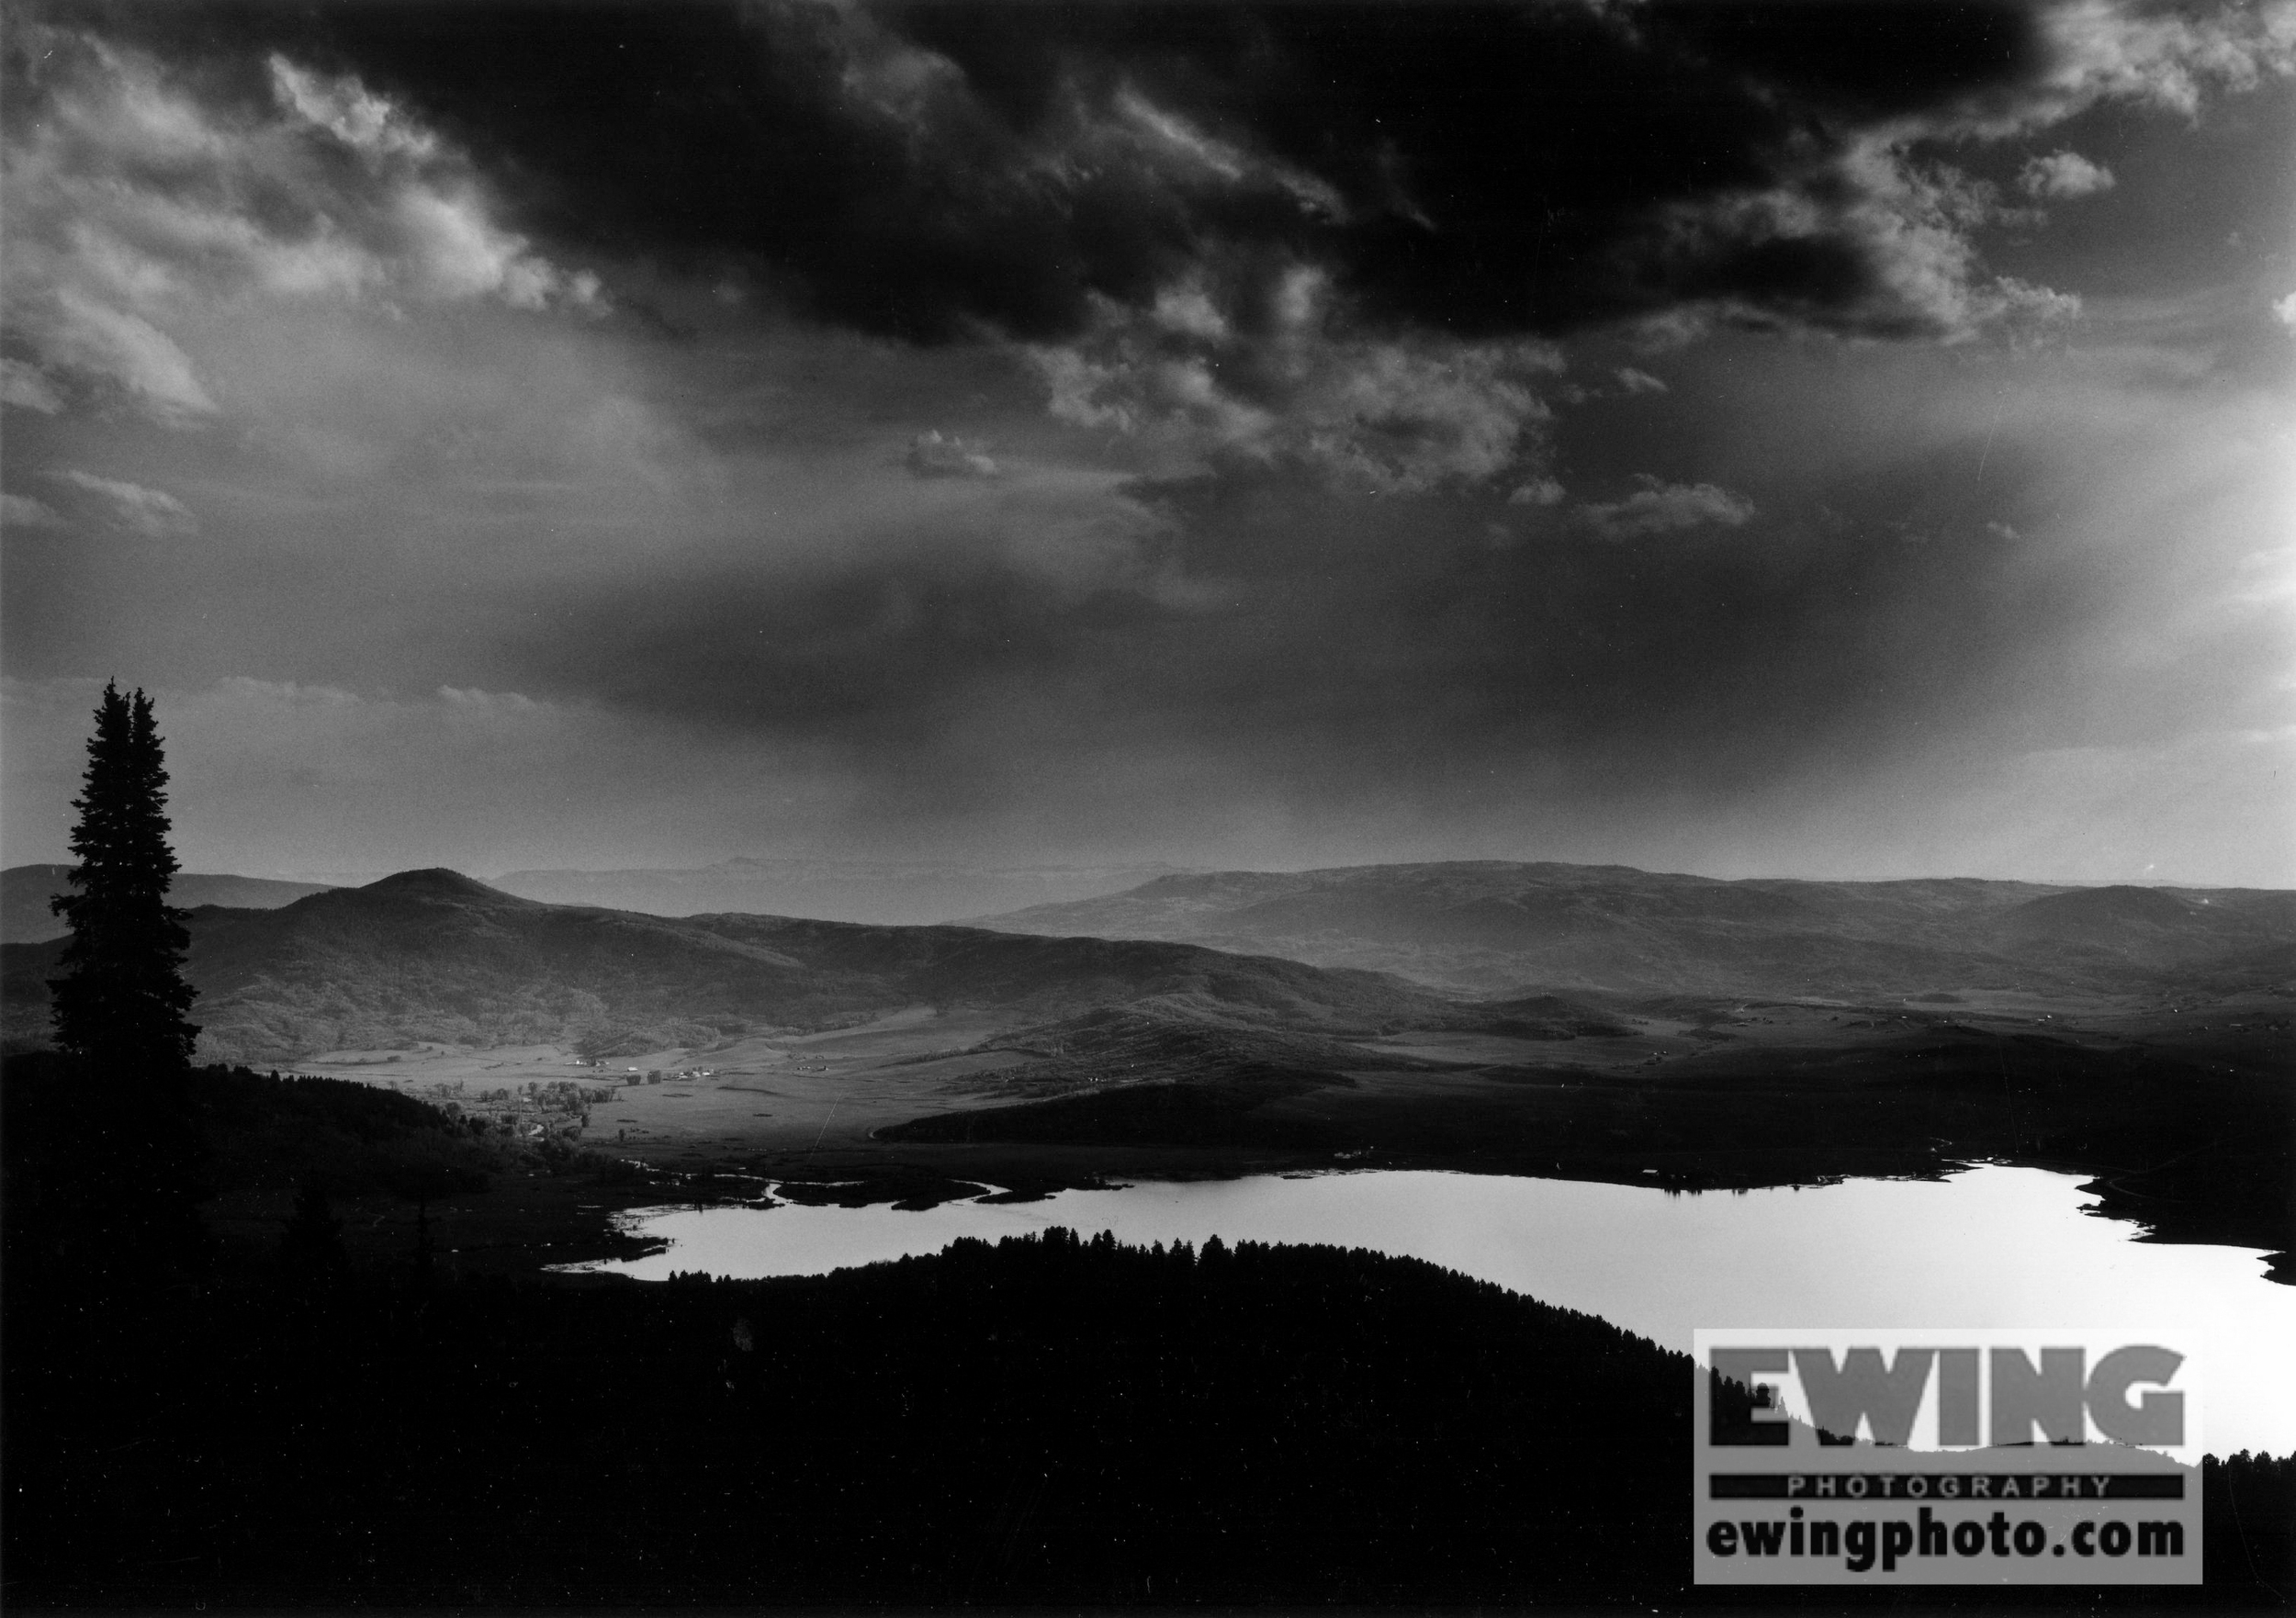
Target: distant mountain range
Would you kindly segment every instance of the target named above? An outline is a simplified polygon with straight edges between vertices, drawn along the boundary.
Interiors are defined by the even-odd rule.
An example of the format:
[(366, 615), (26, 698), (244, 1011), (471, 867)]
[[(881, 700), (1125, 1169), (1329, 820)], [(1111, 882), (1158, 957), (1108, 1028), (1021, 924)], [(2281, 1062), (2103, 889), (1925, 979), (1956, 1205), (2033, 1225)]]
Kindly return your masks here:
[(917, 862), (887, 863), (856, 860), (764, 860), (740, 857), (703, 868), (685, 870), (520, 870), (495, 879), (490, 885), (503, 892), (548, 903), (602, 906), (667, 916), (740, 912), (894, 925), (932, 924), (990, 911), (1085, 899), (1122, 891), (1180, 869), (1165, 865), (1082, 866), (997, 869)]
[[(1159, 942), (1041, 938), (952, 927), (896, 927), (735, 914), (676, 919), (521, 899), (448, 871), (417, 871), (359, 888), (324, 891), (276, 910), (207, 908), (193, 912), (186, 974), (197, 988), (202, 1057), (272, 1063), (330, 1049), (394, 1049), (429, 1040), (487, 1046), (547, 1041), (583, 1042), (601, 1054), (708, 1044), (733, 1034), (837, 1026), (913, 1006), (993, 1009), (1017, 1026), (1042, 1025), (1111, 1006), (1219, 1026), (1364, 1034), (1387, 1027), (1447, 1027), (1460, 1008), (1437, 994), (1394, 978)], [(61, 941), (0, 948), (0, 991), (11, 1039), (39, 1039)]]
[(1111, 896), (1028, 908), (975, 920), (973, 925), (1012, 932), (1158, 939), (1397, 973), (1447, 991), (1491, 994), (1541, 988), (1687, 994), (1858, 996), (1994, 987), (2081, 993), (2169, 992), (2181, 983), (2223, 990), (2296, 983), (2296, 892), (2244, 889), (2084, 888), (1968, 879), (1861, 882), (1718, 879), (1549, 863), (1456, 862), (1342, 868), (1293, 873), (1232, 872), (1169, 875)]
[[(31, 864), (0, 871), (0, 943), (26, 943), (62, 938), (67, 928), (48, 908), (51, 897), (67, 891), (66, 875), (73, 868), (66, 864)], [(203, 905), (219, 905), (270, 910), (328, 889), (326, 884), (277, 881), (225, 874), (178, 873), (171, 886), (171, 903), (186, 909)]]
[[(1953, 998), (1964, 989), (2156, 996), (2296, 986), (2296, 893), (2276, 891), (2087, 888), (1958, 879), (1870, 883), (1713, 880), (1610, 867), (1479, 862), (1163, 876), (1114, 895), (1026, 908), (972, 926), (890, 926), (726, 913), (672, 917), (523, 898), (447, 871), (408, 871), (363, 887), (297, 892), (298, 884), (196, 876), (178, 879), (185, 898), (222, 892), (242, 903), (193, 908), (189, 962), (207, 1056), (277, 1062), (330, 1049), (586, 1041), (598, 1054), (710, 1044), (737, 1034), (837, 1026), (916, 1005), (992, 1011), (1008, 1029), (1040, 1028), (1074, 1051), (1150, 1039), (1175, 1062), (1195, 1047), (1180, 1024), (1225, 1029), (1221, 1047), (1235, 1062), (1308, 1062), (1311, 1042), (1396, 1028), (1478, 1028), (1557, 1039), (1594, 1031), (1611, 996)], [(41, 1039), (61, 939), (1, 946), (6, 1033), (15, 1041)], [(59, 866), (9, 871), (11, 907), (43, 898)], [(1596, 994), (1589, 1005), (1545, 997), (1553, 992)]]

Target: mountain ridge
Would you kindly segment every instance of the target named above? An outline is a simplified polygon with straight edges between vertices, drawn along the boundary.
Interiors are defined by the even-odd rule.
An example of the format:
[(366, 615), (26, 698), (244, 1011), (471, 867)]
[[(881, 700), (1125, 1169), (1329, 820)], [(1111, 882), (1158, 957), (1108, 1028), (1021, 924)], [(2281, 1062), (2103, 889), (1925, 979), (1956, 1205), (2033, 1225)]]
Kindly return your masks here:
[[(328, 890), (272, 911), (209, 906), (192, 911), (186, 975), (198, 988), (202, 1059), (286, 1062), (323, 1050), (401, 1048), (425, 1040), (482, 1047), (563, 1040), (636, 1049), (706, 1046), (738, 1034), (829, 1027), (920, 1004), (989, 1009), (1019, 1024), (1043, 1023), (1103, 1006), (1143, 1003), (1268, 1025), (1367, 1032), (1390, 1024), (1438, 1026), (1457, 1013), (1454, 1003), (1423, 987), (1377, 974), (1149, 940), (1058, 939), (951, 927), (893, 927), (741, 914), (677, 918), (531, 901), (446, 870), (400, 871), (362, 888)], [(11, 1038), (36, 1040), (45, 1028), (47, 989), (61, 941), (6, 947), (6, 1016)]]
[(734, 913), (770, 914), (889, 925), (936, 925), (977, 912), (1106, 894), (1181, 869), (1162, 863), (1029, 867), (991, 867), (942, 862), (737, 857), (706, 867), (605, 870), (541, 869), (509, 871), (492, 880), (499, 890), (550, 903), (599, 905), (669, 916)]
[[(67, 929), (47, 906), (50, 897), (69, 891), (65, 878), (73, 866), (67, 863), (27, 864), (0, 871), (0, 943), (31, 943), (63, 937)], [(208, 904), (244, 908), (274, 908), (329, 889), (332, 884), (292, 882), (221, 873), (180, 872), (172, 882), (170, 898), (176, 906), (188, 909)]]
[(1783, 878), (1723, 879), (1551, 862), (1461, 861), (1280, 872), (1212, 872), (1160, 878), (1120, 894), (971, 919), (992, 929), (1152, 938), (1229, 949), (1259, 949), (1323, 965), (1386, 970), (1450, 992), (1499, 995), (1542, 988), (1641, 993), (1893, 994), (1969, 987), (2015, 987), (2044, 992), (2149, 992), (2216, 973), (2267, 983), (2296, 944), (2296, 892), (2245, 889), (2087, 888), (1962, 877), (1852, 882)]

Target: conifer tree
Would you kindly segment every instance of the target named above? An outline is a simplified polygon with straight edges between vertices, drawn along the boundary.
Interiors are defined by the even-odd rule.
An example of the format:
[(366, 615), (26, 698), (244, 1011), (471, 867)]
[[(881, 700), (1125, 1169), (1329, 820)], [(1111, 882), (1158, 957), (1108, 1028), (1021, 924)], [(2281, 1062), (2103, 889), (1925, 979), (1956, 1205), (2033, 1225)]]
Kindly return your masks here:
[(108, 682), (96, 719), (71, 847), (78, 861), (67, 879), (73, 891), (55, 897), (51, 906), (72, 928), (62, 960), (65, 974), (50, 982), (57, 1045), (107, 1073), (159, 1076), (186, 1070), (198, 1028), (185, 1018), (196, 993), (180, 973), (189, 942), (182, 912), (167, 906), (166, 894), (178, 865), (170, 845), (164, 759), (149, 698), (140, 690), (126, 697)]

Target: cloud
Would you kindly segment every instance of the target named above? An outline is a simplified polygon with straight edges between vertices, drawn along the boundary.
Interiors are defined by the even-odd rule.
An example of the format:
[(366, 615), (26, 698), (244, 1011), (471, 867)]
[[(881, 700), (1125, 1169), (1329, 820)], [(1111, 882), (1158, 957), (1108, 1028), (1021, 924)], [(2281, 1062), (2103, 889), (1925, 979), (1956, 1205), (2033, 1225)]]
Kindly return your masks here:
[(36, 499), (10, 494), (0, 494), (0, 525), (14, 528), (54, 528), (67, 526), (65, 521), (53, 510)]
[[(1791, 27), (1709, 5), (1400, 7), (1334, 3), (1204, 8), (1131, 0), (1070, 7), (894, 1), (625, 9), (540, 31), (525, 5), (457, 6), (447, 50), (432, 7), (345, 7), (319, 23), (274, 11), (244, 24), (276, 82), (272, 120), (357, 158), (361, 202), (333, 239), (298, 238), (304, 275), (358, 278), (378, 219), (410, 282), (523, 302), (580, 301), (581, 287), (501, 226), (441, 129), (466, 132), (522, 175), (521, 218), (555, 242), (620, 253), (633, 242), (716, 275), (729, 263), (811, 318), (925, 343), (1000, 337), (1078, 361), (1056, 399), (1103, 394), (1092, 410), (1218, 417), (1244, 438), (1264, 400), (1178, 361), (1106, 385), (1108, 334), (1145, 329), (1246, 345), (1269, 336), (1286, 275), (1306, 270), (1345, 290), (1356, 334), (1412, 356), (1432, 341), (1469, 346), (1634, 321), (1682, 330), (1716, 320), (1955, 342), (2077, 313), (2071, 295), (1988, 270), (1977, 233), (2022, 216), (1940, 153), (2032, 137), (2103, 102), (2186, 112), (2296, 70), (2291, 2), (2178, 10), (2117, 0), (1963, 7), (1893, 5), (1793, 8)], [(2076, 184), (2070, 152), (2035, 160), (2052, 187)], [(364, 78), (313, 72), (321, 41)], [(378, 209), (368, 192), (396, 182), (398, 204)]]
[(63, 401), (49, 379), (34, 365), (14, 359), (0, 359), (0, 402), (53, 416), (63, 409)]
[(1710, 525), (1737, 528), (1754, 516), (1755, 507), (1743, 497), (1709, 483), (1671, 484), (1644, 473), (1637, 476), (1638, 490), (1616, 502), (1581, 504), (1573, 513), (1574, 520), (1607, 538), (1620, 539)]
[(2020, 173), (2019, 185), (2027, 195), (2041, 198), (2067, 199), (2095, 195), (2111, 189), (2117, 182), (2110, 170), (2067, 149), (2030, 159)]
[(16, 283), (24, 297), (11, 308), (19, 327), (51, 365), (118, 386), (157, 420), (170, 426), (189, 426), (215, 414), (217, 408), (186, 353), (150, 320), (66, 284), (40, 285), (40, 272)]
[(2271, 305), (2274, 317), (2292, 332), (2296, 334), (2296, 292), (2292, 292)]
[(1353, 310), (1319, 272), (1293, 265), (1263, 280), (1244, 275), (1217, 290), (1196, 283), (1165, 289), (1144, 316), (1105, 304), (1100, 329), (1078, 343), (1032, 351), (1054, 415), (1074, 425), (1137, 435), (1180, 455), (1234, 464), (1300, 466), (1348, 487), (1391, 494), (1423, 494), (1446, 486), (1476, 486), (1540, 460), (1550, 410), (1537, 390), (1564, 364), (1558, 348), (1538, 341), (1469, 343), (1427, 336), (1375, 336), (1357, 331)]
[(1805, 323), (1885, 337), (1966, 341), (1993, 328), (2025, 330), (2059, 324), (2079, 316), (2079, 297), (2009, 277), (1986, 275), (1974, 233), (1983, 226), (2015, 219), (1992, 185), (1941, 162), (1917, 159), (1899, 137), (1885, 131), (1851, 141), (1777, 185), (1673, 207), (1651, 240), (1648, 254), (1660, 276), (1690, 299), (1737, 323), (1761, 326)]
[(2271, 79), (2296, 75), (2296, 6), (2284, 0), (2265, 0), (2260, 4), (2175, 8), (2122, 4), (2116, 0), (2072, 0), (2043, 10), (2039, 21), (2049, 49), (2047, 69), (2019, 103), (1991, 111), (1996, 119), (2031, 127), (2061, 121), (2103, 100), (2122, 101), (2196, 117), (2209, 93), (2247, 93)]
[(1629, 366), (1618, 368), (1615, 374), (1621, 388), (1629, 395), (1669, 392), (1668, 385), (1662, 379), (1637, 368)]
[(400, 105), (349, 77), (325, 77), (275, 53), (266, 58), (261, 91), (187, 60), (168, 64), (134, 46), (37, 22), (22, 28), (6, 90), (20, 115), (9, 123), (6, 211), (6, 329), (40, 365), (108, 388), (169, 426), (195, 426), (219, 414), (213, 382), (193, 355), (193, 336), (214, 313), (259, 299), (288, 304), (331, 301), (385, 309), (491, 299), (519, 309), (603, 312), (607, 303), (593, 274), (564, 271), (497, 220), (495, 203), (470, 162)]
[(1000, 467), (992, 457), (960, 436), (929, 430), (914, 437), (904, 459), (910, 473), (920, 478), (992, 478), (1000, 475)]
[[(2144, 496), (2146, 533), (2201, 533), (2216, 484), (2159, 452), (2160, 439), (2271, 446), (2285, 424), (2200, 414), (2220, 384), (2195, 371), (2171, 390), (2060, 370), (2111, 346), (1923, 354), (2071, 311), (2043, 283), (2127, 222), (2109, 207), (2055, 240), (2028, 229), (2019, 166), (2075, 140), (2135, 180), (2237, 129), (2027, 128), (2056, 59), (2039, 8), (1580, 6), (573, 7), (542, 29), (530, 6), (201, 8), (161, 73), (135, 110), (174, 132), (143, 140), (96, 66), (44, 68), (49, 123), (11, 123), (11, 153), (72, 152), (103, 242), (18, 213), (38, 187), (8, 172), (9, 251), (51, 242), (51, 281), (118, 320), (85, 326), (81, 366), (9, 331), (62, 418), (9, 412), (11, 478), (100, 537), (117, 499), (24, 476), (36, 456), (183, 495), (206, 534), (106, 588), (118, 544), (23, 543), (9, 579), (11, 668), (197, 683), (231, 667), (307, 682), (216, 701), (200, 747), (264, 763), (257, 790), (204, 776), (256, 826), (386, 837), (425, 864), (490, 827), (588, 816), (602, 864), (675, 821), (898, 842), (1001, 818), (1019, 846), (1137, 837), (1190, 859), (1248, 822), (1283, 862), (1293, 826), (1386, 827), (1321, 857), (1401, 858), (1441, 827), (1455, 855), (1546, 851), (1548, 824), (1614, 828), (1615, 799), (1675, 804), (1660, 843), (1573, 847), (1640, 862), (1749, 781), (1851, 777), (1875, 754), (1995, 724), (2085, 735), (2087, 625), (2115, 601), (2218, 620), (2141, 540), (2080, 541)], [(1666, 351), (1671, 398), (1550, 421), (1566, 402), (1633, 389), (1629, 330)], [(580, 320), (569, 267), (594, 261), (657, 321)], [(123, 7), (105, 26), (164, 29), (174, 8)], [(229, 429), (154, 433), (124, 407)], [(1753, 328), (1905, 340), (1768, 343)], [(323, 13), (337, 47), (297, 31)]]
[[(176, 490), (199, 506), (209, 537), (74, 623), (109, 547), (29, 544), (10, 580), (17, 665), (162, 682), (173, 636), (197, 624), (197, 685), (221, 645), (259, 648), (255, 671), (364, 693), (358, 709), (276, 696), (231, 705), (232, 733), (170, 731), (186, 768), (196, 751), (248, 765), (248, 782), (215, 770), (179, 798), (203, 845), (321, 869), (395, 859), (485, 871), (515, 864), (699, 862), (800, 833), (852, 847), (1146, 848), (1198, 863), (1412, 858), (1713, 858), (1716, 818), (1801, 801), (1806, 827), (1885, 758), (1937, 739), (1981, 752), (2087, 736), (2112, 707), (2230, 712), (2262, 657), (2222, 658), (2202, 640), (2227, 615), (2195, 591), (2235, 537), (2244, 554), (2275, 543), (2272, 511), (2213, 513), (2224, 501), (2211, 460), (2245, 452), (2271, 491), (2284, 401), (2259, 400), (2244, 416), (2186, 382), (2130, 387), (2090, 346), (2033, 354), (1763, 342), (1721, 331), (1667, 362), (1681, 408), (1697, 407), (1695, 446), (1604, 433), (1570, 440), (1567, 466), (1540, 460), (1473, 486), (1477, 498), (1369, 499), (1307, 460), (1130, 480), (1106, 468), (1154, 428), (1119, 439), (1089, 473), (1059, 454), (1071, 433), (1033, 419), (1030, 378), (1000, 374), (996, 354), (892, 346), (813, 333), (796, 354), (650, 344), (648, 399), (695, 396), (713, 374), (778, 400), (753, 466), (730, 455), (722, 508), (578, 538), (579, 507), (518, 505), (443, 527), (416, 475), (379, 477), (341, 507), (237, 499), (209, 470), (224, 435), (140, 436), (166, 452), (159, 463), (95, 457), (75, 463)], [(1005, 459), (1003, 479), (914, 479), (898, 463), (914, 433), (979, 433)], [(1245, 329), (1247, 300), (1215, 287), (1171, 319), (1189, 344)], [(2142, 617), (2151, 636), (2116, 680), (2090, 627), (2108, 610)], [(577, 393), (563, 373), (513, 372), (521, 408), (562, 414)], [(512, 723), (516, 702), (455, 703), (437, 688), (519, 694), (593, 718)], [(1809, 846), (1853, 869), (1877, 858), (1846, 820)], [(385, 747), (329, 741), (366, 735), (400, 699), (408, 740)], [(559, 845), (484, 864), (456, 850), (512, 839)], [(1565, 543), (1491, 544), (1486, 525), (1559, 534)], [(1778, 837), (1759, 850), (1774, 869), (1820, 858)], [(445, 730), (467, 707), (502, 727)], [(2004, 545), (1982, 530), (1989, 516), (2028, 537)], [(1950, 839), (1922, 869), (1961, 869)]]
[(330, 130), (343, 143), (375, 160), (408, 159), (421, 163), (440, 156), (442, 144), (435, 133), (422, 128), (388, 98), (372, 94), (353, 76), (331, 78), (303, 69), (276, 53), (270, 58), (269, 66), (276, 93), (308, 122)]
[[(637, 240), (695, 261), (746, 260), (806, 312), (875, 332), (937, 342), (992, 331), (1029, 343), (1064, 345), (1106, 328), (1109, 306), (1138, 318), (1244, 265), (1269, 289), (1286, 264), (1317, 269), (1360, 304), (1366, 330), (1480, 341), (1564, 331), (1672, 308), (1728, 268), (1733, 300), (1787, 319), (1871, 330), (1854, 231), (1845, 243), (1847, 273), (1813, 276), (1794, 253), (1758, 252), (1776, 230), (1729, 240), (1722, 202), (1809, 180), (1804, 201), (1822, 192), (1833, 157), (1941, 107), (2029, 93), (2045, 41), (2033, 15), (2011, 8), (1857, 7), (1854, 18), (1797, 14), (1794, 28), (1738, 27), (1702, 6), (1184, 7), (1122, 0), (1081, 8), (884, 2), (825, 7), (785, 0), (732, 10), (636, 8), (546, 32), (518, 5), (458, 6), (451, 51), (422, 11), (368, 6), (329, 17), (328, 41), (445, 127), (476, 131), (542, 183), (526, 210), (554, 239), (608, 247)], [(369, 91), (310, 91), (298, 79), (289, 95), (301, 118), (363, 152), (419, 146), (418, 125)], [(1688, 262), (1652, 230), (1685, 209), (1716, 227)], [(276, 51), (298, 60), (291, 18), (272, 16)], [(1554, 164), (1536, 153), (1602, 152), (1601, 161)], [(698, 150), (710, 163), (663, 163), (661, 153)], [(1220, 307), (1221, 318), (1252, 324), (1263, 311)]]
[(123, 480), (104, 478), (73, 468), (52, 475), (107, 501), (111, 518), (118, 525), (150, 539), (194, 536), (198, 532), (197, 518), (182, 501), (166, 492)]

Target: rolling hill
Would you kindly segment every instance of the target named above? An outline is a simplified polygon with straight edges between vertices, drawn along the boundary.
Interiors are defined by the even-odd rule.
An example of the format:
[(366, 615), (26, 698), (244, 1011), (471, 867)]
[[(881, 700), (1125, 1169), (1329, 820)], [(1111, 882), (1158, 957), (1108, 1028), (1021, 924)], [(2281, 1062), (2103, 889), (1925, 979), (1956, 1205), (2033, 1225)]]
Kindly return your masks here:
[(1003, 869), (911, 862), (737, 858), (700, 869), (513, 871), (489, 884), (506, 893), (555, 904), (599, 906), (667, 916), (740, 912), (896, 925), (932, 924), (988, 910), (1076, 900), (1119, 892), (1175, 870), (1167, 866), (1056, 867)]
[[(48, 907), (51, 897), (67, 891), (66, 875), (72, 867), (65, 864), (32, 864), (0, 871), (0, 943), (25, 943), (62, 938), (67, 929)], [(186, 909), (207, 905), (253, 909), (275, 909), (328, 889), (325, 884), (277, 881), (227, 874), (179, 873), (173, 881), (170, 896), (173, 904)]]
[[(1460, 1015), (1452, 1001), (1399, 979), (1160, 942), (1026, 937), (957, 927), (895, 927), (742, 915), (673, 919), (521, 899), (447, 871), (419, 871), (309, 896), (276, 911), (208, 907), (193, 912), (186, 974), (198, 990), (203, 1058), (278, 1062), (326, 1050), (404, 1048), (426, 1040), (486, 1047), (546, 1041), (583, 1042), (600, 1052), (711, 1044), (736, 1034), (839, 1026), (913, 1005), (992, 1009), (1017, 1026), (1042, 1024), (1103, 1006), (1126, 1006), (1226, 1024), (1344, 1034), (1444, 1025)], [(60, 942), (6, 946), (4, 992), (11, 1037), (39, 1038)]]
[(1030, 908), (974, 922), (998, 930), (1158, 939), (1275, 954), (1320, 965), (1386, 971), (1458, 993), (1504, 994), (1532, 986), (1670, 994), (1808, 996), (1904, 995), (1967, 988), (2013, 988), (2043, 993), (2165, 993), (2187, 984), (2226, 990), (2271, 986), (2296, 979), (2296, 892), (2111, 887), (2087, 889), (1970, 879), (1839, 882), (1761, 879), (1736, 881), (1548, 863), (1457, 862), (1164, 877), (1114, 896)]

